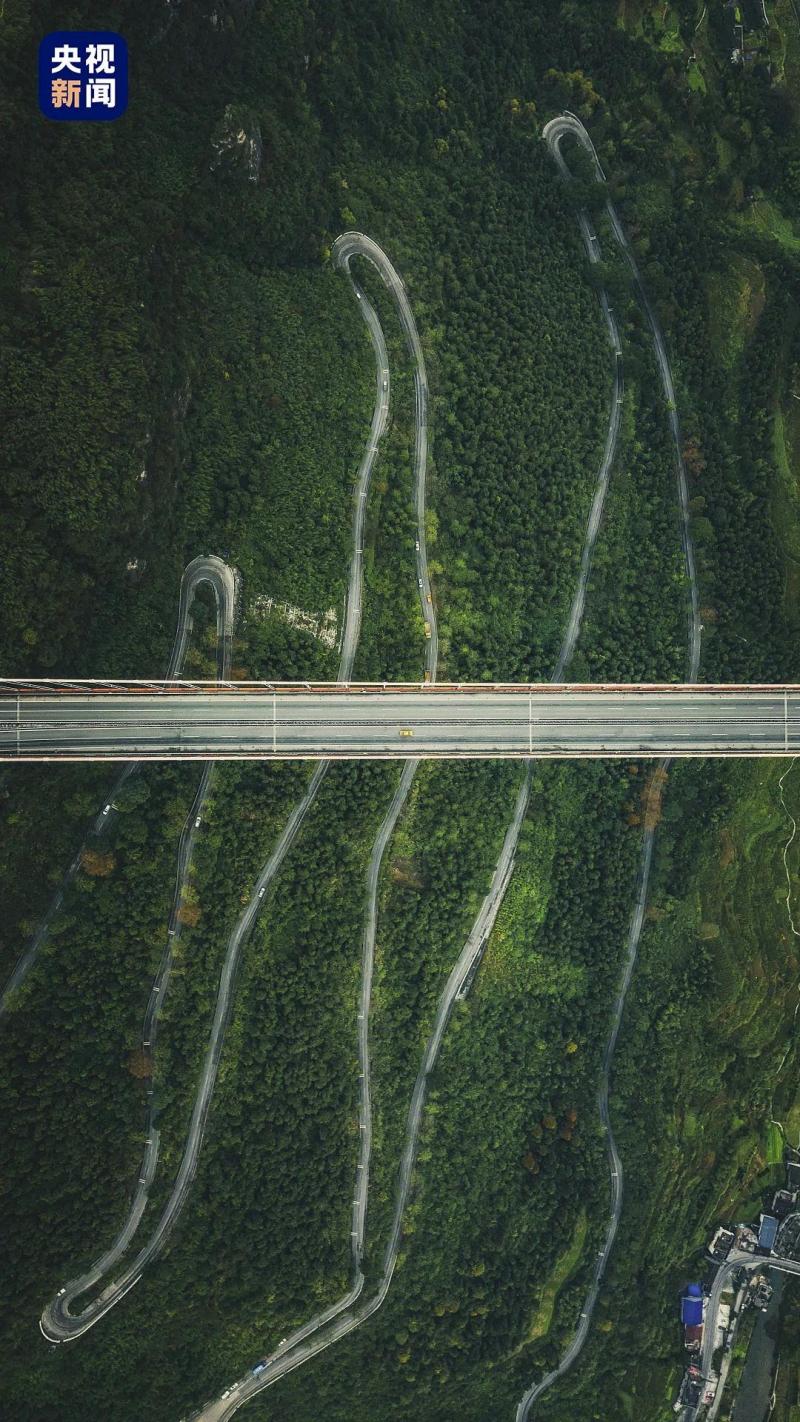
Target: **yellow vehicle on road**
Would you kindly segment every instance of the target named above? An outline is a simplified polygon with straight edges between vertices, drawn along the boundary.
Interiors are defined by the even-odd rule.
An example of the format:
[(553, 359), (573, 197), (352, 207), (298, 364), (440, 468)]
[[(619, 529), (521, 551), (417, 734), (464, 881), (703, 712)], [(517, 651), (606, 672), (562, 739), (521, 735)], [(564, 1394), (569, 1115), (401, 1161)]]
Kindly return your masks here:
[(399, 733), (401, 738), (409, 738), (413, 736), (413, 730), (410, 728), (401, 728)]

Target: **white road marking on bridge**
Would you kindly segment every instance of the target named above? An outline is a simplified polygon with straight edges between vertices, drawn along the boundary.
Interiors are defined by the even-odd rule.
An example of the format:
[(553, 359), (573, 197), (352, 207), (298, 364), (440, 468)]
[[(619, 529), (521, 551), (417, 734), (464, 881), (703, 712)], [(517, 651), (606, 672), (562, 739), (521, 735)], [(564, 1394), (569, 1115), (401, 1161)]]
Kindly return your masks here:
[(276, 727), (277, 705), (277, 692), (273, 689), (273, 754), (276, 754)]
[(788, 692), (784, 690), (784, 748), (787, 753), (788, 751)]
[(532, 692), (529, 692), (529, 754), (532, 755), (532, 726), (533, 722), (532, 713)]
[(19, 757), (20, 751), (20, 697), (17, 693), (16, 702), (16, 732), (17, 754)]

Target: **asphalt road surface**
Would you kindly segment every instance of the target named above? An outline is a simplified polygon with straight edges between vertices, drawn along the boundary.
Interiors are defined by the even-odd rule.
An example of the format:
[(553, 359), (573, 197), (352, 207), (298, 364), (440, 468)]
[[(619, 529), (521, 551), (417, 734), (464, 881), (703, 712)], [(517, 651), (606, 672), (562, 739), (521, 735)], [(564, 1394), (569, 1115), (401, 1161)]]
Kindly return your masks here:
[(800, 687), (731, 688), (705, 685), (663, 689), (595, 689), (554, 686), (485, 691), (478, 686), (457, 691), (441, 687), (379, 691), (372, 689), (160, 695), (62, 696), (52, 701), (34, 696), (0, 699), (0, 742), (6, 754), (33, 759), (130, 759), (253, 758), (273, 759), (502, 757), (780, 755), (800, 754)]
[[(360, 1145), (352, 1204), (351, 1244), (352, 1280), (350, 1291), (295, 1330), (269, 1356), (269, 1367), (258, 1377), (248, 1373), (202, 1410), (206, 1422), (232, 1415), (243, 1402), (354, 1328), (382, 1303), (385, 1292), (363, 1304), (357, 1314), (348, 1312), (365, 1291), (361, 1263), (364, 1249), (372, 1142), (372, 1114), (369, 1096), (369, 1019), (378, 917), (378, 885), (382, 859), (408, 797), (419, 762), (414, 756), (406, 764), (369, 856), (361, 955), (361, 993), (357, 1024)], [(351, 271), (352, 256), (364, 257), (374, 266), (394, 300), (412, 362), (415, 391), (415, 448), (413, 452), (413, 496), (416, 513), (416, 579), (423, 622), (429, 623), (424, 665), (431, 685), (435, 684), (439, 643), (425, 541), (425, 491), (428, 462), (428, 377), (413, 313), (404, 283), (381, 248), (362, 232), (344, 232), (333, 245), (334, 264), (348, 275), (373, 341), (378, 370), (378, 399), (388, 392), (388, 375), (384, 336), (364, 290)], [(354, 546), (362, 547), (362, 525), (354, 525)], [(347, 613), (355, 607), (352, 571)], [(368, 445), (375, 445), (375, 418)], [(357, 615), (361, 617), (359, 585)], [(341, 650), (348, 645), (346, 633)]]
[[(795, 1260), (769, 1257), (735, 1249), (720, 1267), (715, 1277), (707, 1304), (703, 1336), (703, 1342), (698, 1364), (702, 1376), (706, 1378), (711, 1374), (716, 1334), (716, 1322), (722, 1293), (731, 1288), (732, 1276), (741, 1269), (747, 1272), (761, 1271), (768, 1268), (795, 1275), (800, 1275), (800, 1262)], [(702, 1400), (698, 1405), (684, 1408), (680, 1415), (680, 1422), (694, 1422), (705, 1409)]]
[[(159, 1103), (154, 1087), (148, 1094), (143, 1155), (128, 1214), (112, 1245), (82, 1274), (67, 1282), (45, 1308), (39, 1326), (47, 1341), (62, 1342), (81, 1336), (137, 1283), (146, 1262), (160, 1247), (167, 1230), (139, 1254), (131, 1267), (76, 1313), (72, 1311), (76, 1299), (97, 1286), (126, 1253), (144, 1215), (158, 1162), (160, 1138), (157, 1124)], [(236, 572), (214, 555), (195, 558), (186, 568), (181, 582), (177, 630), (167, 674), (176, 677), (182, 666), (192, 627), (190, 609), (198, 586), (211, 585), (216, 600), (217, 620), (217, 668), (220, 681), (229, 678), (232, 640), (238, 585)], [(179, 911), (195, 845), (213, 779), (214, 763), (207, 761), (180, 836), (173, 899), (163, 952), (147, 1004), (142, 1031), (142, 1050), (152, 1060), (155, 1053), (161, 1005), (169, 984), (176, 945), (182, 932)], [(125, 768), (115, 785), (111, 800), (98, 817), (103, 830), (114, 817), (113, 795), (138, 767), (132, 764)], [(69, 870), (73, 876), (80, 862), (80, 851)]]
[[(688, 657), (688, 681), (694, 681), (699, 667), (702, 627), (699, 615), (699, 603), (694, 555), (690, 532), (689, 496), (682, 450), (682, 438), (674, 386), (669, 359), (659, 321), (647, 295), (633, 250), (613, 202), (607, 197), (605, 208), (614, 237), (629, 267), (637, 297), (649, 324), (672, 436), (680, 518), (680, 535), (687, 579)], [(568, 111), (545, 124), (542, 135), (562, 175), (569, 181), (571, 173), (560, 149), (565, 137), (572, 136), (592, 158), (597, 182), (605, 183), (605, 175), (590, 136), (579, 119)], [(584, 212), (580, 218), (583, 227), (588, 220)]]
[[(265, 1369), (256, 1377), (246, 1374), (198, 1414), (204, 1422), (219, 1422), (230, 1417), (247, 1399), (275, 1383), (366, 1321), (385, 1301), (394, 1272), (426, 1098), (428, 1083), (455, 1000), (467, 994), (501, 905), (513, 868), (515, 852), (530, 797), (531, 769), (526, 770), (492, 881), (463, 949), (441, 995), (431, 1034), (426, 1044), (409, 1109), (402, 1160), (398, 1172), (392, 1228), (376, 1293), (357, 1310), (352, 1308), (364, 1288), (360, 1266), (364, 1235), (371, 1138), (368, 1026), (377, 913), (377, 891), (382, 858), (412, 783), (418, 762), (416, 756), (405, 765), (398, 790), (373, 847), (368, 874), (368, 890), (362, 958), (362, 988), (359, 1018), (359, 1057), (361, 1065), (360, 1125), (362, 1144), (358, 1167), (352, 1236), (356, 1263), (355, 1283), (348, 1296), (295, 1332), (267, 1356)], [(607, 436), (584, 540), (576, 588), (552, 680), (559, 681), (572, 655), (579, 635), (592, 559), (619, 434), (622, 397), (622, 365), (618, 331), (604, 293), (600, 296), (614, 358), (614, 375)], [(414, 360), (417, 427), (415, 446), (415, 483), (419, 542), (417, 571), (424, 619), (429, 617), (427, 557), (424, 536), (428, 390), (422, 351), (405, 289), (399, 277), (384, 274), (369, 239), (357, 234), (345, 234), (334, 247), (335, 259), (350, 254), (357, 239), (360, 252), (374, 262), (397, 301), (408, 346)], [(427, 672), (435, 683), (438, 643), (435, 614), (428, 644)], [(590, 262), (600, 260), (593, 248), (593, 235), (588, 228), (585, 240)]]
[[(359, 232), (349, 231), (340, 235), (332, 247), (333, 264), (348, 275), (372, 335), (379, 361), (379, 396), (384, 395), (388, 403), (389, 375), (385, 344), (377, 317), (363, 289), (352, 275), (349, 264), (354, 257), (362, 256), (377, 270), (396, 307), (412, 363), (415, 392), (415, 443), (413, 467), (414, 494), (416, 515), (416, 566), (418, 593), (423, 620), (429, 623), (430, 636), (427, 640), (426, 667), (433, 677), (438, 659), (438, 631), (427, 557), (425, 524), (429, 393), (425, 362), (414, 316), (405, 284), (383, 251), (374, 240)], [(364, 540), (356, 538), (356, 548), (361, 549)]]
[[(241, 1404), (360, 1324), (382, 1303), (389, 1286), (391, 1270), (374, 1297), (352, 1312), (365, 1287), (361, 1266), (365, 1237), (372, 1136), (370, 1081), (369, 1022), (377, 920), (377, 894), (383, 856), (410, 791), (419, 761), (415, 756), (407, 762), (386, 815), (377, 833), (368, 865), (361, 967), (361, 988), (357, 1025), (359, 1085), (359, 1146), (352, 1210), (351, 1243), (352, 1285), (345, 1295), (294, 1331), (269, 1355), (269, 1366), (255, 1378), (250, 1372), (226, 1389), (222, 1396), (208, 1403), (201, 1414), (205, 1422), (231, 1416)], [(415, 390), (415, 440), (413, 476), (417, 529), (416, 546), (416, 576), (422, 616), (427, 625), (425, 669), (431, 686), (435, 683), (438, 657), (437, 622), (429, 575), (425, 535), (428, 385), (423, 355), (410, 302), (403, 281), (378, 245), (362, 234), (349, 231), (336, 240), (333, 251), (334, 263), (348, 275), (372, 337), (379, 373), (379, 399), (388, 388), (383, 335), (365, 293), (349, 269), (352, 257), (363, 256), (376, 268), (395, 303), (413, 365)], [(353, 542), (358, 550), (362, 544), (362, 529), (356, 522)], [(348, 611), (353, 607), (352, 572)], [(374, 442), (375, 421), (369, 444)]]
[[(558, 1365), (527, 1390), (517, 1407), (516, 1422), (526, 1422), (536, 1401), (573, 1365), (585, 1344), (600, 1288), (615, 1240), (622, 1212), (624, 1174), (610, 1119), (609, 1098), (611, 1069), (627, 993), (636, 963), (646, 905), (656, 829), (646, 828), (643, 835), (634, 909), (627, 940), (621, 981), (615, 1001), (598, 1090), (598, 1110), (605, 1136), (610, 1178), (610, 1214), (604, 1243), (596, 1258), (589, 1288), (572, 1338)], [(672, 438), (682, 546), (687, 588), (687, 682), (696, 681), (700, 661), (702, 629), (693, 546), (690, 531), (688, 490), (682, 450), (682, 439), (670, 365), (661, 328), (644, 287), (633, 251), (613, 203), (607, 196), (605, 208), (614, 238), (630, 269), (636, 294), (650, 327)], [(568, 111), (546, 124), (542, 135), (562, 176), (569, 182), (572, 175), (560, 149), (563, 139), (570, 135), (591, 155), (596, 182), (605, 183), (605, 176), (589, 134), (577, 117)], [(588, 215), (583, 209), (578, 216), (585, 243), (594, 241)], [(670, 759), (661, 759), (660, 768), (666, 771)]]
[[(46, 1338), (65, 1343), (86, 1331), (135, 1285), (147, 1264), (160, 1252), (191, 1188), (214, 1090), (239, 954), (261, 909), (266, 889), (276, 876), (313, 802), (328, 765), (324, 760), (316, 767), (304, 796), (295, 807), (270, 858), (256, 881), (251, 898), (227, 944), (210, 1038), (196, 1094), (186, 1147), (170, 1197), (152, 1236), (123, 1272), (76, 1316), (70, 1307), (77, 1296), (96, 1286), (125, 1255), (144, 1213), (158, 1157), (158, 1134), (151, 1116), (142, 1167), (127, 1219), (111, 1247), (84, 1274), (64, 1288), (46, 1308), (39, 1324)], [(427, 379), (413, 316), (402, 282), (378, 246), (360, 234), (347, 234), (336, 244), (335, 261), (349, 276), (372, 340), (376, 363), (376, 396), (369, 438), (358, 471), (353, 500), (353, 544), (339, 672), (340, 681), (349, 682), (361, 624), (363, 531), (368, 490), (380, 438), (387, 424), (389, 405), (389, 377), (385, 341), (376, 313), (348, 268), (351, 256), (361, 253), (376, 266), (396, 302), (415, 368), (417, 422), (414, 470), (415, 505), (418, 519), (417, 577), (422, 615), (428, 626), (425, 651), (429, 682), (435, 681), (438, 641), (425, 544), (425, 508)], [(377, 887), (380, 861), (410, 787), (417, 762), (407, 765), (375, 842), (368, 875), (362, 966), (362, 1000), (358, 1026), (361, 1144), (354, 1191), (352, 1232), (353, 1284), (347, 1295), (298, 1330), (288, 1342), (293, 1344), (314, 1333), (355, 1302), (364, 1287), (360, 1264), (364, 1237), (371, 1136), (367, 1023), (374, 951)], [(219, 563), (218, 612), (220, 677), (228, 675), (235, 594), (225, 601), (226, 583), (234, 574)], [(168, 981), (174, 913), (164, 962), (152, 989), (144, 1030), (145, 1045), (154, 1046), (159, 1006)], [(167, 677), (173, 677), (182, 661), (191, 625), (187, 612), (194, 590), (182, 587), (178, 637)], [(207, 766), (187, 826), (192, 834), (212, 765)], [(184, 834), (179, 855), (178, 885), (188, 865), (191, 842)]]
[[(123, 1257), (144, 1214), (158, 1156), (159, 1134), (152, 1125), (146, 1141), (143, 1163), (125, 1223), (111, 1246), (84, 1274), (73, 1280), (45, 1307), (39, 1325), (47, 1340), (60, 1343), (72, 1341), (93, 1326), (137, 1283), (146, 1267), (160, 1252), (185, 1203), (194, 1178), (217, 1077), (234, 980), (241, 950), (253, 927), (269, 885), (274, 880), (311, 807), (327, 769), (326, 760), (316, 766), (305, 793), (292, 812), (274, 850), (258, 876), (249, 901), (226, 944), (212, 1026), (196, 1094), (184, 1152), (166, 1205), (148, 1241), (121, 1273), (75, 1315), (70, 1309), (76, 1298), (96, 1286)], [(364, 296), (362, 305), (376, 356), (376, 395), (369, 439), (358, 470), (353, 501), (353, 546), (339, 671), (340, 681), (350, 680), (361, 621), (361, 591), (364, 512), (379, 439), (386, 426), (389, 400), (385, 342), (377, 319)], [(228, 583), (235, 575), (217, 559), (195, 561), (209, 564), (204, 578), (196, 577), (182, 584), (178, 632), (168, 675), (173, 677), (182, 661), (191, 627), (188, 610), (197, 580), (213, 581), (218, 599), (219, 656), (228, 672), (235, 600)], [(157, 975), (149, 1004), (159, 1003), (163, 995)], [(187, 821), (190, 836), (194, 831), (196, 817)], [(203, 798), (208, 788), (205, 775), (200, 787)], [(134, 752), (137, 761), (153, 758)], [(154, 1010), (152, 1026), (157, 1022)]]
[[(190, 607), (197, 588), (204, 583), (213, 587), (217, 603), (218, 645), (218, 674), (221, 681), (229, 675), (231, 641), (238, 588), (237, 573), (214, 555), (196, 557), (185, 569), (181, 583), (176, 635), (165, 675), (168, 680), (179, 676), (192, 626)], [(65, 892), (77, 874), (86, 844), (85, 840), (76, 853), (30, 940), (15, 966), (0, 998), (0, 1019), (13, 1001), (13, 993), (22, 985), (48, 936), (52, 922), (61, 909)], [(127, 781), (138, 769), (137, 763), (128, 763), (118, 774), (89, 828), (89, 833), (94, 840), (104, 837), (116, 819), (115, 799)], [(202, 809), (205, 798), (204, 793), (199, 797), (198, 810)]]
[[(454, 1004), (468, 992), (492, 930), (512, 874), (516, 849), (529, 802), (532, 763), (529, 759), (492, 881), (466, 942), (440, 996), (433, 1027), (424, 1050), (409, 1109), (403, 1152), (397, 1179), (392, 1228), (376, 1293), (358, 1309), (350, 1309), (350, 1299), (341, 1303), (332, 1329), (323, 1329), (321, 1318), (310, 1341), (308, 1325), (288, 1338), (265, 1358), (265, 1368), (256, 1377), (248, 1373), (200, 1413), (201, 1422), (224, 1422), (249, 1398), (275, 1383), (361, 1325), (380, 1308), (389, 1291), (400, 1246), (402, 1223), (410, 1192), (428, 1084)], [(607, 436), (589, 516), (574, 594), (552, 681), (560, 681), (574, 651), (581, 625), (589, 574), (619, 433), (623, 374), (619, 335), (605, 293), (599, 294), (613, 354), (614, 372)], [(373, 911), (381, 856), (393, 824), (391, 810), (374, 848), (371, 866)], [(598, 261), (597, 239), (586, 220), (584, 239), (590, 262)], [(360, 1026), (365, 1031), (369, 1008), (369, 993), (362, 976), (362, 1004)], [(410, 785), (417, 760), (407, 763), (403, 777)], [(385, 845), (378, 847), (385, 828)]]

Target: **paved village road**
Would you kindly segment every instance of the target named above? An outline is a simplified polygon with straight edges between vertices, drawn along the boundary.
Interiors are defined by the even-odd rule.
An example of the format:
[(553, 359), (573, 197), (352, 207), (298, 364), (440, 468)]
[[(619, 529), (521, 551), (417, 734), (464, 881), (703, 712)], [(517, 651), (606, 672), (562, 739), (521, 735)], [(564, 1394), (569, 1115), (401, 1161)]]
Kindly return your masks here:
[[(768, 1268), (795, 1275), (800, 1275), (800, 1262), (789, 1259), (768, 1257), (741, 1250), (733, 1250), (719, 1268), (713, 1283), (706, 1307), (702, 1346), (698, 1363), (701, 1375), (706, 1379), (711, 1373), (717, 1331), (716, 1322), (722, 1294), (731, 1287), (732, 1277), (739, 1269), (747, 1272), (762, 1271)], [(685, 1407), (680, 1415), (680, 1422), (695, 1422), (704, 1408), (702, 1400), (697, 1405)]]

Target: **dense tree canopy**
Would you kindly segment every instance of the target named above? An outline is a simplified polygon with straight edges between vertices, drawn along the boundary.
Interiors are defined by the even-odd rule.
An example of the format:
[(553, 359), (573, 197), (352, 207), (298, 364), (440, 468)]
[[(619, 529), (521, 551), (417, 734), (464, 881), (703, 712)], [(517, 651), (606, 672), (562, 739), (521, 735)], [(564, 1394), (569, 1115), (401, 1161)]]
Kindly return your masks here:
[[(153, 9), (111, 0), (102, 22), (127, 36), (134, 78), (129, 113), (116, 125), (45, 125), (31, 104), (37, 40), (67, 21), (54, 4), (6, 0), (2, 27), (5, 227), (0, 286), (4, 419), (0, 561), (2, 665), (11, 672), (155, 675), (167, 659), (182, 566), (200, 552), (219, 552), (243, 573), (233, 675), (334, 678), (337, 650), (315, 633), (330, 611), (341, 629), (354, 477), (372, 411), (373, 357), (355, 301), (329, 260), (337, 232), (355, 225), (381, 242), (410, 288), (432, 389), (428, 529), (444, 676), (479, 679), (549, 677), (563, 630), (606, 431), (613, 373), (596, 291), (605, 282), (624, 333), (625, 399), (621, 437), (572, 677), (680, 679), (685, 667), (685, 599), (671, 446), (646, 324), (610, 239), (601, 189), (572, 151), (576, 184), (565, 187), (539, 138), (541, 123), (566, 106), (589, 125), (673, 356), (703, 608), (705, 678), (797, 679), (800, 171), (796, 153), (800, 43), (789, 0), (776, 0), (754, 64), (734, 70), (719, 7), (610, 0), (410, 0), (401, 6), (221, 0)], [(111, 1241), (129, 1205), (154, 1070), (163, 1153), (143, 1231), (150, 1230), (180, 1157), (227, 937), (308, 775), (307, 767), (219, 766), (197, 847), (155, 1062), (141, 1052), (141, 1020), (164, 943), (179, 835), (198, 782), (192, 767), (148, 766), (124, 785), (107, 839), (86, 831), (112, 779), (103, 767), (19, 767), (0, 781), (2, 958), (10, 969), (82, 843), (83, 857), (34, 969), (1, 1029), (4, 1408), (21, 1419), (184, 1415), (346, 1287), (356, 1128), (355, 1026), (366, 864), (398, 774), (391, 764), (332, 767), (243, 956), (207, 1138), (190, 1199), (166, 1253), (125, 1301), (80, 1343), (48, 1355), (35, 1322), (46, 1299)], [(254, 1418), (495, 1422), (557, 1357), (574, 1323), (607, 1210), (608, 1187), (595, 1090), (631, 904), (647, 776), (644, 766), (539, 766), (510, 891), (469, 998), (456, 1011), (435, 1073), (393, 1291), (376, 1320), (250, 1408)], [(796, 1113), (786, 1041), (796, 967), (775, 883), (784, 825), (772, 772), (690, 765), (672, 770), (664, 796), (651, 904), (619, 1052), (613, 1102), (629, 1189), (618, 1248), (586, 1355), (540, 1410), (554, 1422), (629, 1414), (656, 1422), (681, 1362), (673, 1296), (709, 1221), (768, 1182), (758, 1139), (767, 1108)], [(373, 1016), (375, 1155), (368, 1221), (368, 1285), (378, 1273), (411, 1086), (441, 987), (488, 886), (517, 790), (520, 767), (481, 763), (422, 767), (383, 866)], [(414, 589), (413, 382), (397, 317), (374, 273), (362, 273), (385, 328), (392, 366), (392, 413), (368, 504), (363, 635), (355, 670), (366, 677), (420, 676), (425, 640)], [(188, 667), (214, 676), (213, 616), (198, 605)], [(232, 121), (261, 138), (260, 170), (219, 149)], [(604, 263), (590, 276), (575, 216), (591, 205)], [(78, 0), (68, 24), (89, 27), (98, 13)]]

